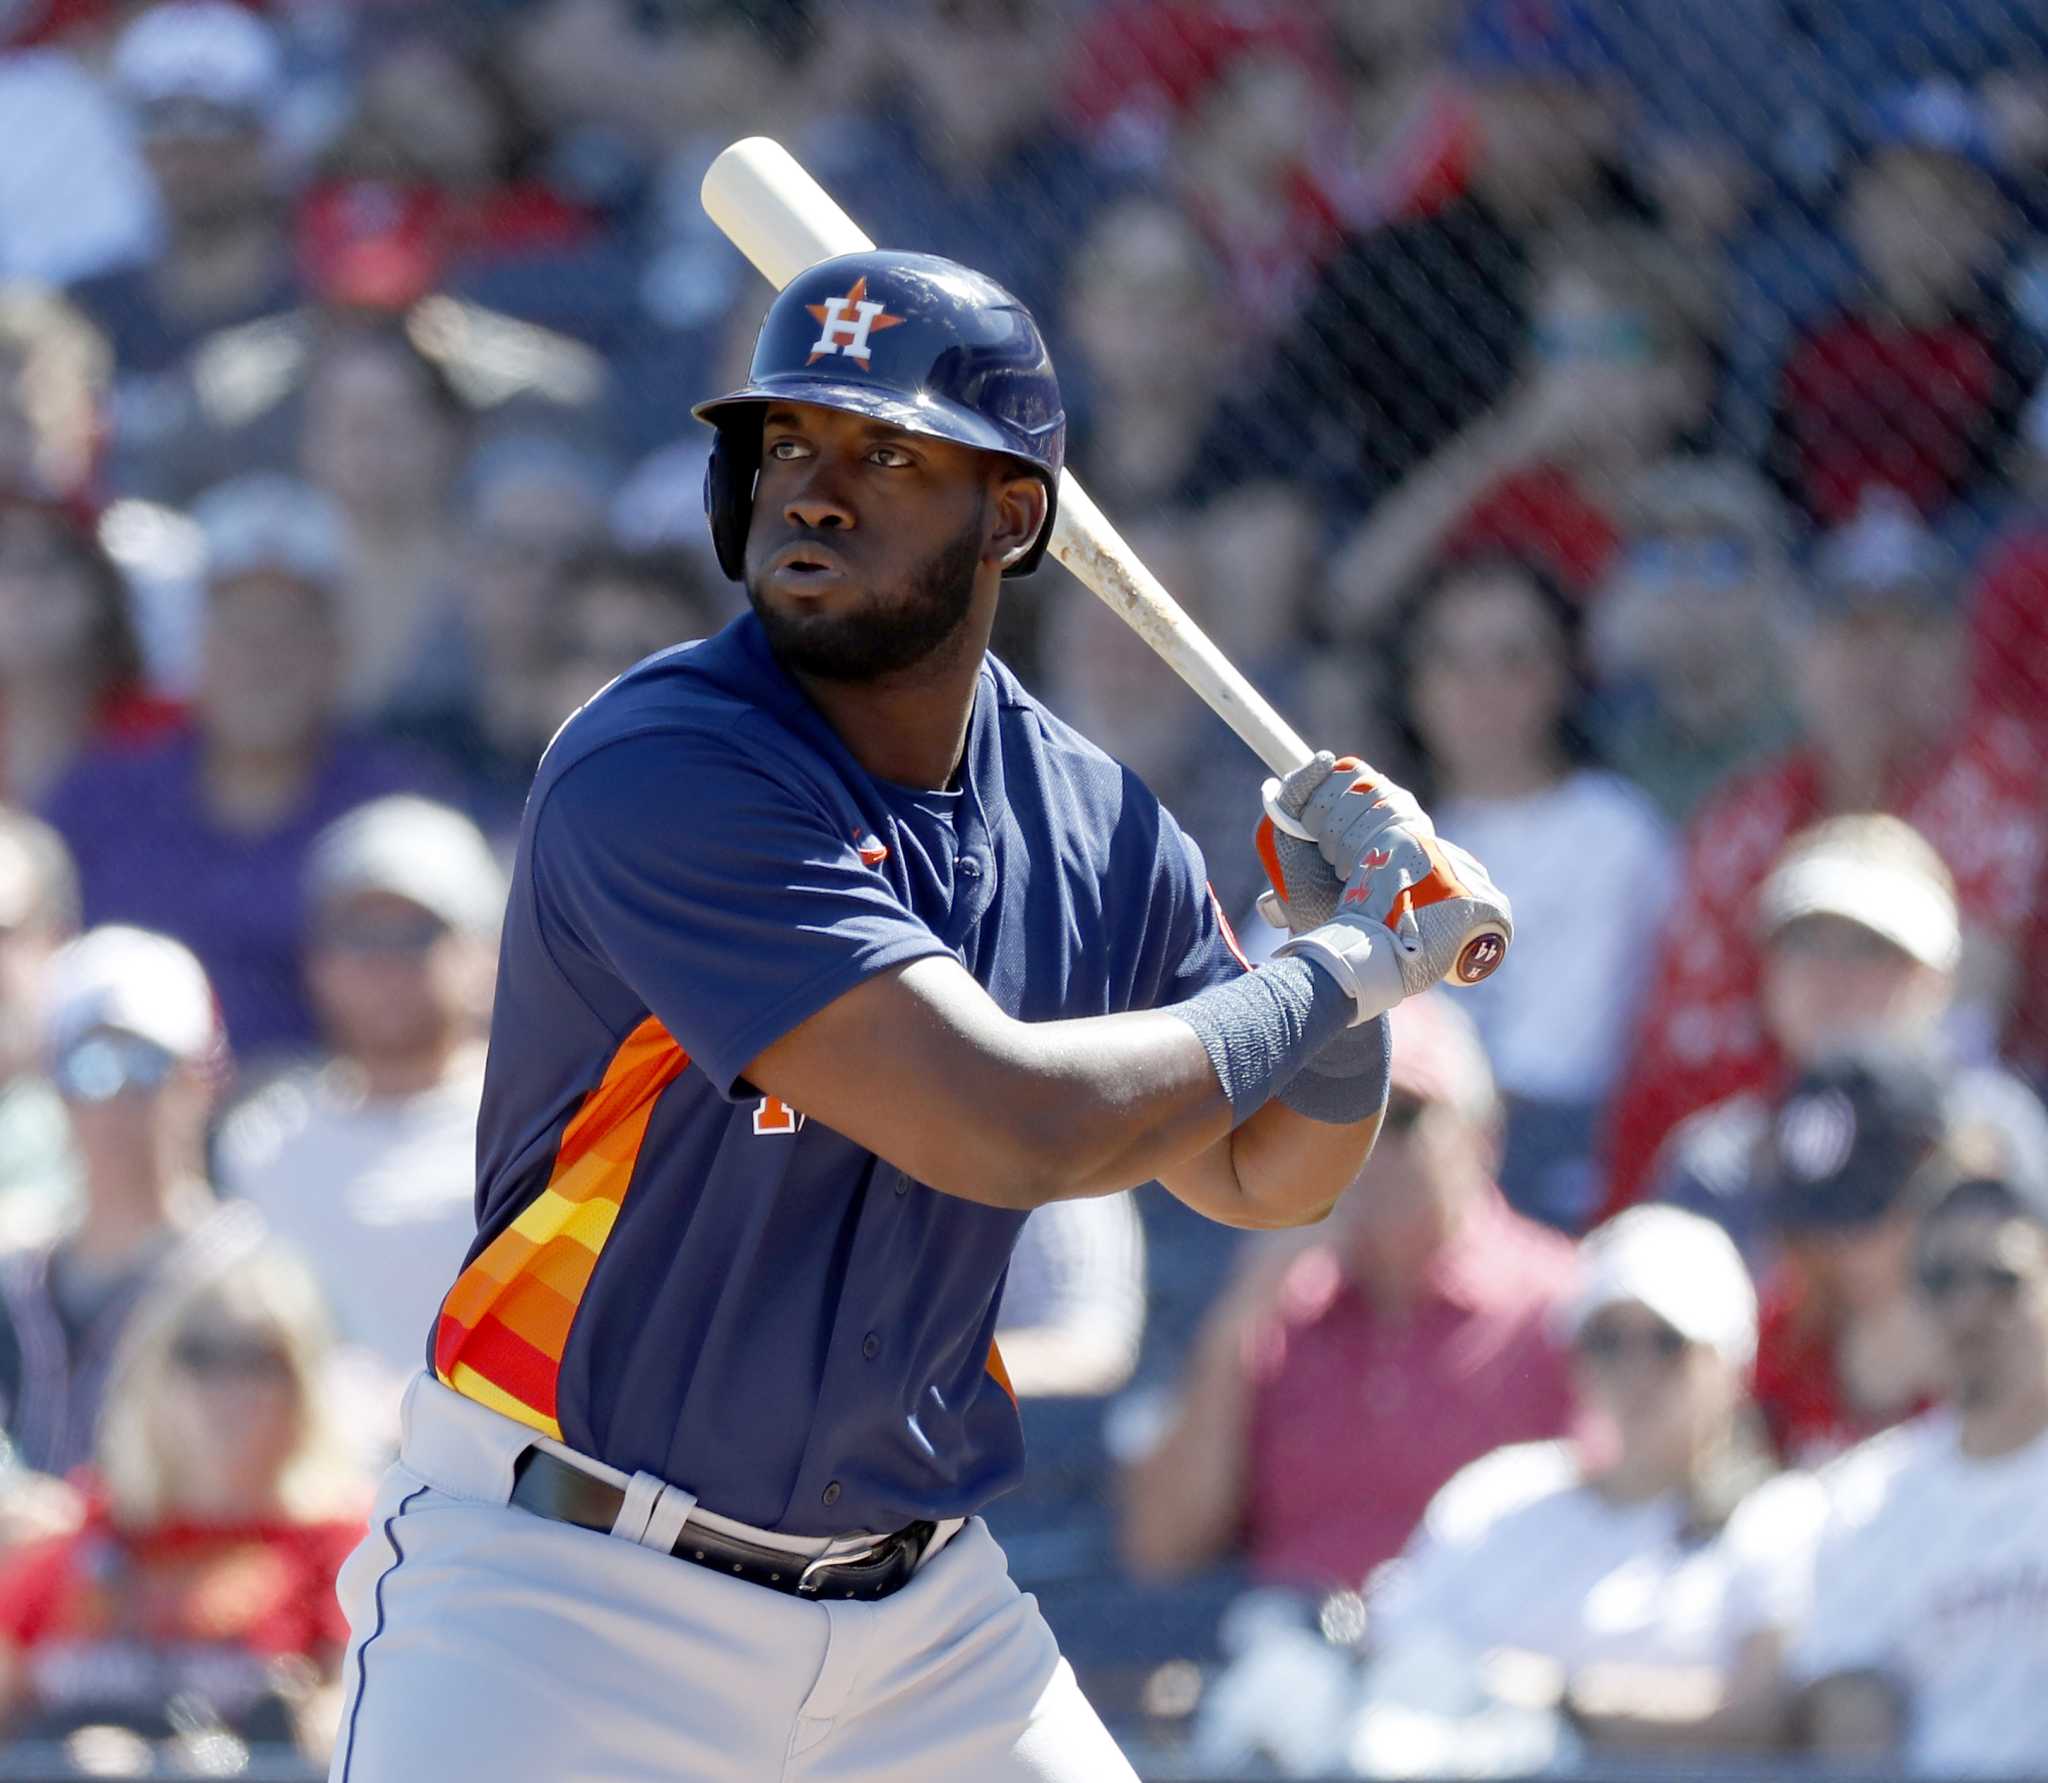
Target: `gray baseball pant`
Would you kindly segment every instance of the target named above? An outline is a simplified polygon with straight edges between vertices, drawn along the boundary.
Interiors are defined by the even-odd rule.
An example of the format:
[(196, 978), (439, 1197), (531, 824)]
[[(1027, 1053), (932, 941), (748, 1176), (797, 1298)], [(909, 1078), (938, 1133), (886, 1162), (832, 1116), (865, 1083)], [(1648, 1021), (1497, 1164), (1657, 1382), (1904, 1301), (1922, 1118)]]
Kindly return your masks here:
[[(598, 1471), (628, 1490), (621, 1528), (608, 1535), (541, 1518), (508, 1503), (514, 1463), (535, 1433), (421, 1376), (408, 1391), (400, 1457), (381, 1489), (367, 1536), (342, 1569), (338, 1589), (354, 1630), (344, 1664), (345, 1703), (329, 1783), (676, 1783), (1136, 1783), (1136, 1777), (1080, 1691), (1033, 1599), (1015, 1588), (999, 1547), (978, 1518), (957, 1527), (904, 1588), (877, 1603), (817, 1602), (725, 1577), (665, 1552), (689, 1515), (756, 1541), (781, 1539), (698, 1512), (688, 1495), (651, 1478)], [(808, 1557), (827, 1544), (787, 1541)]]

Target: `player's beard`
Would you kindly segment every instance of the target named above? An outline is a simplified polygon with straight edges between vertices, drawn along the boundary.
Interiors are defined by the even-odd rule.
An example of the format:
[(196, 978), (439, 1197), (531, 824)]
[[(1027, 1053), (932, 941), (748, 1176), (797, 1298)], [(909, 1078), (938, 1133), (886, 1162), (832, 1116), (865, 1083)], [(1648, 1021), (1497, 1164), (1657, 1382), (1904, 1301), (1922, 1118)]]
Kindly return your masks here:
[(983, 540), (983, 518), (979, 516), (923, 564), (905, 597), (893, 602), (872, 593), (851, 611), (835, 615), (797, 615), (777, 610), (764, 600), (754, 577), (746, 584), (749, 600), (775, 657), (784, 668), (820, 680), (856, 683), (881, 679), (911, 669), (943, 650), (960, 632), (972, 608)]

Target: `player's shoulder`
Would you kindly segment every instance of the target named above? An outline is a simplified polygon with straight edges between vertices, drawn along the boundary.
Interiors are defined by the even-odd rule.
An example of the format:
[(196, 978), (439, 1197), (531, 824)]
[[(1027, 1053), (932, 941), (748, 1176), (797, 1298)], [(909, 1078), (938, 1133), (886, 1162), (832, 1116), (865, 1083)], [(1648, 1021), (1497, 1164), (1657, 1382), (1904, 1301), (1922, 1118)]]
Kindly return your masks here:
[(659, 774), (668, 797), (697, 783), (692, 770), (751, 761), (776, 774), (823, 760), (815, 739), (805, 736), (808, 708), (800, 692), (775, 663), (750, 614), (709, 637), (675, 645), (641, 661), (603, 688), (565, 721), (543, 755), (529, 803), (534, 809), (552, 799), (566, 782), (589, 786), (590, 777), (575, 775), (576, 768), (602, 755), (614, 769), (626, 757)]
[(995, 708), (1003, 738), (1006, 778), (1013, 791), (1021, 776), (1034, 782), (1050, 811), (1067, 815), (1070, 826), (1100, 838), (1139, 832), (1173, 838), (1176, 849), (1184, 847), (1178, 825), (1158, 797), (1135, 771), (1120, 762), (1027, 689), (1012, 669), (991, 652), (984, 660), (983, 675), (992, 683)]
[(1092, 772), (1122, 777), (1127, 771), (1097, 744), (1065, 720), (1026, 687), (1019, 676), (992, 650), (983, 658), (982, 677), (990, 686), (998, 719), (1007, 740), (1023, 740), (1043, 750), (1049, 756)]

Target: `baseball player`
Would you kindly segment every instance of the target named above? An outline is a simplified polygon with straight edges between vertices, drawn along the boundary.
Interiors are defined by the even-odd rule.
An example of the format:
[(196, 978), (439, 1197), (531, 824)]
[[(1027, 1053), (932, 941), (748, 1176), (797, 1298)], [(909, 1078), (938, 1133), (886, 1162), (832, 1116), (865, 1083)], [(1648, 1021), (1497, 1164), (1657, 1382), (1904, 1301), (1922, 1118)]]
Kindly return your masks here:
[(1499, 895), (1404, 793), (1326, 755), (1270, 789), (1260, 843), (1291, 938), (1261, 971), (1244, 967), (1192, 844), (1138, 782), (1038, 704), (986, 649), (1001, 578), (1036, 566), (1049, 534), (1065, 426), (1056, 380), (1031, 315), (985, 276), (931, 256), (874, 252), (819, 263), (774, 300), (745, 387), (695, 410), (716, 430), (705, 495), (720, 563), (745, 584), (752, 610), (714, 637), (646, 660), (582, 708), (549, 747), (526, 808), (507, 920), (479, 1140), (478, 1236), (407, 1398), (402, 1453), (339, 1587), (354, 1628), (333, 1777), (341, 1783), (654, 1783), (655, 1779), (1106, 1780), (1132, 1777), (975, 1511), (1018, 1476), (1021, 1427), (992, 1333), (1011, 1244), (1033, 1206), (1158, 1179), (1188, 1206), (1235, 1227), (1284, 1227), (1320, 1218), (1361, 1168), (1386, 1094), (1385, 1010), (1450, 968), (1463, 900)]

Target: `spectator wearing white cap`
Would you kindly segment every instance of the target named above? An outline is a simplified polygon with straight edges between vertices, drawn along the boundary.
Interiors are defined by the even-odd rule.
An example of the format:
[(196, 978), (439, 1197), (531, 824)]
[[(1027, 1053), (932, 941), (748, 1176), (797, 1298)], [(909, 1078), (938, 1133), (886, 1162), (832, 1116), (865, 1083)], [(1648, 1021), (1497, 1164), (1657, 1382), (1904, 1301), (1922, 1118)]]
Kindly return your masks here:
[(199, 680), (190, 724), (150, 748), (99, 749), (81, 760), (42, 808), (78, 859), (87, 922), (132, 922), (176, 935), (204, 960), (225, 1012), (229, 1039), (243, 1065), (312, 1049), (317, 1036), (301, 975), (303, 868), (314, 839), (326, 825), (367, 800), (397, 791), (433, 790), (439, 782), (430, 762), (346, 724), (339, 712), (349, 644), (342, 610), (345, 543), (334, 509), (316, 491), (280, 473), (253, 473), (209, 492), (195, 510), (207, 547)]
[(481, 832), (461, 812), (402, 794), (371, 802), (329, 826), (313, 846), (308, 867), (306, 977), (326, 1053), (317, 1064), (278, 1080), (228, 1119), (219, 1149), (223, 1188), (255, 1203), (271, 1226), (313, 1260), (343, 1340), (381, 1363), (387, 1412), (395, 1413), (398, 1390), (421, 1365), (434, 1312), (474, 1238), (475, 1133), (504, 877)]
[(128, 110), (160, 198), (165, 237), (152, 257), (78, 282), (70, 294), (109, 337), (121, 373), (124, 419), (140, 421), (147, 406), (162, 411), (167, 393), (158, 382), (181, 371), (189, 354), (213, 333), (294, 307), (298, 290), (271, 136), (272, 121), (285, 92), (283, 57), (275, 32), (258, 14), (229, 0), (168, 0), (137, 15), (115, 42), (110, 67), (113, 89)]
[[(1832, 818), (1792, 838), (1756, 895), (1756, 931), (1763, 945), (1759, 1008), (1767, 1037), (1794, 1077), (1845, 1051), (1885, 1048), (1944, 1058), (1962, 951), (1960, 919), (1951, 877), (1936, 851), (1903, 820), (1880, 813)], [(1754, 1261), (1766, 1248), (1761, 1187), (1769, 1172), (1773, 1098), (1761, 1089), (1739, 1093), (1686, 1120), (1667, 1142), (1653, 1179), (1655, 1193), (1725, 1224)], [(1986, 1062), (1946, 1066), (1945, 1099), (1954, 1125), (1981, 1135), (2000, 1167), (2048, 1184), (2048, 1115), (2030, 1088), (2002, 1066)]]
[(1392, 1748), (1416, 1740), (1415, 1716), (1425, 1712), (1456, 1729), (1500, 1704), (1560, 1710), (1589, 1744), (1621, 1748), (1761, 1745), (1775, 1738), (1783, 1713), (1778, 1671), (1786, 1640), (1804, 1617), (1819, 1493), (1803, 1475), (1775, 1479), (1749, 1424), (1748, 1379), (1757, 1337), (1756, 1299), (1741, 1257), (1717, 1226), (1673, 1208), (1632, 1209), (1582, 1241), (1582, 1286), (1559, 1314), (1582, 1420), (1573, 1440), (1505, 1448), (1466, 1468), (1439, 1493), (1405, 1555), (1375, 1578), (1366, 1603), (1372, 1662), (1352, 1754), (1369, 1774), (1396, 1772)]
[(1156, 1443), (1130, 1463), (1123, 1485), (1122, 1551), (1138, 1572), (1173, 1575), (1225, 1558), (1242, 1558), (1258, 1585), (1307, 1592), (1351, 1586), (1400, 1549), (1433, 1494), (1456, 1470), (1501, 1444), (1555, 1435), (1567, 1428), (1568, 1392), (1551, 1316), (1573, 1286), (1573, 1247), (1564, 1237), (1511, 1211), (1492, 1175), (1499, 1152), (1499, 1108), (1491, 1074), (1471, 1021), (1445, 997), (1435, 994), (1406, 1001), (1392, 1015), (1391, 1093), (1374, 1153), (1353, 1189), (1319, 1228), (1256, 1248), (1208, 1315), (1191, 1353), (1170, 1419)]
[(50, 1240), (0, 1258), (0, 1420), (23, 1463), (40, 1471), (63, 1474), (91, 1456), (97, 1413), (118, 1344), (136, 1304), (183, 1259), (255, 1217), (224, 1215), (207, 1175), (206, 1133), (228, 1067), (224, 1035), (213, 991), (197, 958), (170, 937), (124, 926), (106, 926), (70, 942), (50, 961), (38, 1026), (43, 1057), (69, 1117), (83, 1173), (75, 1221)]
[(1953, 1180), (1931, 1197), (1918, 1223), (1913, 1276), (1941, 1355), (1946, 1384), (1940, 1407), (1850, 1453), (1826, 1472), (1829, 1513), (1821, 1533), (1810, 1618), (1789, 1659), (1792, 1677), (1805, 1685), (1803, 1722), (1814, 1749), (1876, 1769), (1937, 1776), (2041, 1775), (2048, 1747), (2048, 1474), (2048, 1196), (2006, 1177)]
[(1794, 665), (1807, 741), (1728, 782), (1705, 801), (1689, 825), (1681, 883), (1648, 976), (1647, 995), (1609, 1121), (1610, 1209), (1643, 1197), (1660, 1147), (1683, 1118), (1741, 1091), (1773, 1088), (1787, 1074), (1760, 999), (1763, 964), (1756, 898), (1793, 838), (1831, 816), (1888, 811), (1926, 837), (1950, 879), (1961, 939), (1950, 1021), (1967, 1056), (1988, 1049), (1999, 1029), (2048, 842), (2048, 803), (2041, 798), (2041, 751), (2029, 727), (2005, 714), (1969, 714), (1961, 698), (1959, 561), (1910, 511), (1874, 492), (1853, 521), (1825, 539), (1815, 557), (1810, 619)]

